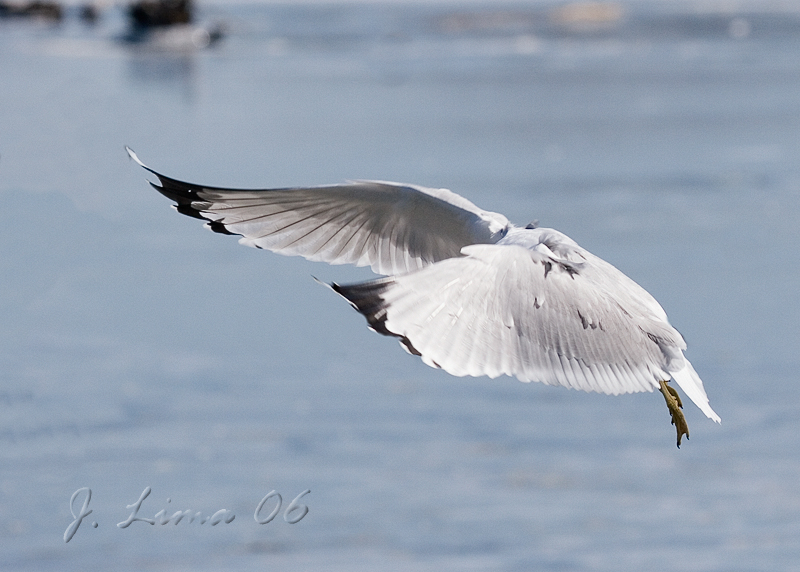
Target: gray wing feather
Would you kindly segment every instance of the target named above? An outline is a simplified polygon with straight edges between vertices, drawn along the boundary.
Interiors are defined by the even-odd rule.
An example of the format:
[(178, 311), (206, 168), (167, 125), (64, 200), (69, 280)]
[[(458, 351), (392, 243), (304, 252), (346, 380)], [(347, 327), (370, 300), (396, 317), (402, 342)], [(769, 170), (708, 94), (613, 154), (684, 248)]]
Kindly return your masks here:
[(505, 216), (480, 209), (466, 199), (448, 190), (376, 181), (358, 181), (345, 184), (315, 187), (255, 190), (226, 189), (188, 183), (164, 176), (141, 163), (132, 151), (128, 150), (132, 158), (158, 178), (161, 185), (152, 185), (160, 192), (174, 201), (179, 212), (208, 221), (208, 227), (217, 232), (242, 235), (241, 243), (287, 255), (299, 255), (311, 260), (371, 267), (378, 274), (396, 274), (418, 269), (435, 262), (460, 255), (461, 248), (469, 244), (495, 243), (504, 236), (510, 226)]

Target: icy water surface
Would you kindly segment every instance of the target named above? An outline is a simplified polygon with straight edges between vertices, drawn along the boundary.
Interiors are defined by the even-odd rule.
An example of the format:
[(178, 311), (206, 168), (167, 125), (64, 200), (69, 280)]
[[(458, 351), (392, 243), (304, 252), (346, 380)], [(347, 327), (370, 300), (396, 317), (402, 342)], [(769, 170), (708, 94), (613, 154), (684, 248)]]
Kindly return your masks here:
[[(800, 18), (793, 3), (756, 12), (709, 4), (606, 4), (595, 20), (542, 3), (523, 5), (207, 6), (201, 21), (223, 23), (229, 35), (205, 51), (122, 44), (123, 16), (110, 9), (97, 26), (0, 21), (0, 343), (0, 569), (5, 570), (360, 570), (759, 571), (794, 570), (800, 558), (800, 390), (797, 382), (800, 185)], [(256, 187), (318, 184), (372, 178), (448, 187), (522, 225), (538, 218), (619, 267), (655, 295), (683, 335), (722, 424), (716, 426), (688, 403), (691, 439), (679, 450), (660, 394), (606, 397), (502, 379), (455, 379), (402, 352), (395, 341), (375, 335), (348, 305), (312, 280), (351, 282), (371, 276), (367, 270), (321, 265), (245, 248), (172, 211), (123, 151), (127, 143), (160, 172), (213, 185)], [(202, 516), (161, 526), (138, 521), (119, 529), (147, 487), (138, 518), (189, 510)], [(70, 497), (84, 486), (92, 490), (90, 510), (68, 544)], [(273, 489), (283, 497), (280, 512), (267, 524), (256, 523), (255, 507)], [(278, 501), (273, 495), (256, 516), (265, 521)], [(234, 521), (199, 524), (216, 513)], [(72, 505), (79, 515), (86, 491)]]

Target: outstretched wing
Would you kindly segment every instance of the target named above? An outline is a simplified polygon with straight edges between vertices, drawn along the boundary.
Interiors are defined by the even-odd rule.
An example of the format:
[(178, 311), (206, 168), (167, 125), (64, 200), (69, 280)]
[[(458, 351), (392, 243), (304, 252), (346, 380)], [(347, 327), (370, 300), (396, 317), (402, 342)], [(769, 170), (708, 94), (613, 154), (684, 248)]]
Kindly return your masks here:
[(217, 232), (241, 235), (240, 243), (288, 255), (300, 255), (310, 260), (370, 267), (378, 274), (396, 274), (418, 269), (435, 262), (458, 256), (463, 247), (471, 244), (494, 243), (504, 236), (510, 225), (503, 215), (482, 210), (466, 199), (446, 189), (433, 189), (386, 182), (364, 181), (319, 187), (253, 190), (224, 189), (183, 182), (162, 175), (143, 164), (131, 149), (127, 149), (132, 159), (159, 178), (160, 185), (152, 184), (157, 190), (175, 202), (177, 210), (183, 214), (208, 221), (207, 227)]
[[(458, 376), (514, 376), (523, 381), (533, 381), (610, 394), (651, 391), (672, 377), (670, 370), (689, 364), (682, 355), (683, 338), (665, 321), (642, 315), (608, 289), (598, 286), (597, 276), (586, 278), (583, 273), (591, 274), (584, 263), (571, 263), (518, 245), (473, 245), (463, 249), (464, 257), (446, 260), (409, 274), (348, 286), (333, 285), (333, 289), (349, 300), (377, 332), (398, 337), (407, 350), (421, 357), (426, 363)], [(704, 411), (711, 412), (701, 384), (702, 397), (692, 396)], [(661, 347), (669, 348), (668, 356)]]

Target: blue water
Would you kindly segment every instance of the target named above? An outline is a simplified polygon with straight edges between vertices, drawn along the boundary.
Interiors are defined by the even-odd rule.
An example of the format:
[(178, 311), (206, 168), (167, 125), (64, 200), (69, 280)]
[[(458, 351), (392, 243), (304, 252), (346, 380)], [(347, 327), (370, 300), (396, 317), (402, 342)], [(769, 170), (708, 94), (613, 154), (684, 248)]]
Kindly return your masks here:
[[(799, 334), (800, 106), (800, 18), (796, 11), (709, 11), (709, 4), (623, 3), (621, 19), (599, 26), (566, 26), (547, 3), (517, 6), (206, 6), (200, 22), (224, 22), (229, 36), (206, 50), (180, 51), (122, 44), (123, 15), (110, 9), (95, 28), (69, 17), (61, 26), (0, 20), (0, 527), (0, 567), (4, 570), (360, 570), (759, 571), (794, 570), (800, 558)], [(319, 184), (372, 177), (449, 188), (521, 225), (538, 218), (617, 266), (654, 294), (688, 342), (691, 358), (723, 423), (717, 426), (687, 403), (691, 439), (678, 450), (663, 400), (658, 393), (611, 397), (501, 379), (453, 378), (402, 352), (395, 341), (368, 332), (362, 316), (310, 278), (350, 283), (371, 276), (367, 270), (317, 264), (245, 248), (172, 211), (122, 150), (127, 143), (156, 170), (211, 185), (258, 187)], [(207, 517), (224, 508), (237, 517), (230, 523), (133, 524), (119, 528), (146, 487), (152, 490), (138, 514), (143, 518), (190, 509)], [(92, 489), (91, 510), (68, 544), (71, 495), (83, 486)], [(282, 495), (281, 511), (268, 525), (252, 518), (259, 501), (273, 489)], [(284, 510), (304, 490), (309, 513), (294, 525), (284, 521)], [(272, 496), (259, 515), (264, 519), (277, 502)]]

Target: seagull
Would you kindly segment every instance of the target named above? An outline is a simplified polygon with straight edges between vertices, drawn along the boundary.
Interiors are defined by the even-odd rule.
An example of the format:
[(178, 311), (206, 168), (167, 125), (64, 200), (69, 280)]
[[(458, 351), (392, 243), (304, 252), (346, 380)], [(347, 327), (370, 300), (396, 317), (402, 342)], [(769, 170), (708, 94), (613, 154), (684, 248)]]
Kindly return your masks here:
[(615, 395), (660, 390), (677, 431), (677, 446), (689, 432), (678, 391), (667, 383), (672, 379), (708, 418), (720, 423), (720, 418), (712, 409), (700, 378), (682, 352), (688, 347), (680, 333), (671, 326), (663, 309), (649, 293), (615, 267), (584, 249), (563, 233), (535, 225), (515, 226), (504, 215), (483, 210), (451, 190), (380, 181), (357, 181), (325, 186), (253, 190), (221, 188), (184, 182), (162, 175), (144, 164), (130, 148), (125, 147), (131, 158), (160, 181), (150, 185), (172, 201), (178, 213), (206, 221), (205, 226), (214, 232), (241, 236), (239, 243), (285, 255), (297, 255), (313, 261), (369, 267), (382, 278), (349, 285), (328, 285), (365, 317), (372, 331), (397, 338), (405, 349), (429, 365), (457, 376), (513, 376), (520, 380)]

